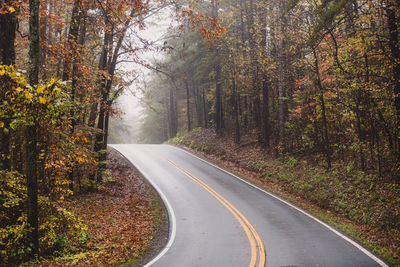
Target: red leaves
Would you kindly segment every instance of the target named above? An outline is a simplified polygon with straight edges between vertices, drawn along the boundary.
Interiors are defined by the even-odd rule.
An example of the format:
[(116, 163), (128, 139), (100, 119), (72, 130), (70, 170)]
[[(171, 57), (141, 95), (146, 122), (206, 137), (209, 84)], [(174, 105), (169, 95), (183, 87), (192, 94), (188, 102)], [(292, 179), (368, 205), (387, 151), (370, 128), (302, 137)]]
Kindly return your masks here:
[(306, 104), (298, 105), (296, 109), (292, 111), (292, 113), (290, 115), (291, 118), (297, 117), (301, 117), (305, 112), (309, 112), (316, 104), (314, 103), (308, 103), (310, 104)]

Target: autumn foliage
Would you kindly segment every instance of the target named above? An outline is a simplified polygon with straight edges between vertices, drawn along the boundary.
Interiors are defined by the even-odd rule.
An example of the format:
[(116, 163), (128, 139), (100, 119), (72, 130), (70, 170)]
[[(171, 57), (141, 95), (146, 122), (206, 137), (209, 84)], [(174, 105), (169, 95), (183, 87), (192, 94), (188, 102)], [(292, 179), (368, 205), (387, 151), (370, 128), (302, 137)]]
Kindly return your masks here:
[[(38, 188), (39, 217), (40, 249), (43, 253), (51, 253), (56, 250), (65, 249), (65, 240), (78, 238), (86, 230), (86, 226), (70, 212), (65, 209), (62, 201), (73, 193), (68, 186), (71, 182), (67, 179), (72, 165), (76, 165), (90, 167), (93, 163), (88, 160), (81, 160), (79, 155), (90, 155), (82, 144), (76, 141), (77, 137), (72, 136), (70, 130), (71, 124), (66, 115), (71, 107), (71, 102), (67, 93), (68, 87), (62, 82), (55, 80), (51, 80), (43, 84), (39, 84), (33, 87), (27, 83), (21, 72), (16, 71), (12, 66), (0, 66), (0, 81), (2, 98), (0, 120), (1, 131), (10, 138), (9, 143), (15, 146), (24, 142), (22, 132), (25, 127), (35, 124), (40, 135), (39, 150), (37, 161), (41, 175)], [(16, 263), (25, 259), (33, 249), (28, 237), (29, 227), (26, 211), (27, 185), (23, 175), (18, 170), (23, 167), (22, 155), (23, 151), (13, 149), (13, 155), (2, 154), (3, 163), (9, 161), (9, 165), (13, 167), (13, 172), (3, 169), (0, 173), (0, 179), (1, 187), (0, 200), (2, 204), (0, 212), (1, 223), (0, 234), (1, 239), (0, 248), (1, 253), (0, 258), (2, 262)]]
[[(259, 172), (260, 180), (282, 185), (284, 189), (333, 212), (338, 212), (356, 222), (380, 232), (387, 247), (380, 252), (399, 258), (398, 240), (400, 164), (400, 1), (388, 0), (366, 1), (332, 1), (287, 0), (281, 1), (247, 0), (221, 0), (208, 2), (186, 1), (188, 6), (200, 5), (203, 11), (218, 20), (226, 30), (211, 44), (190, 30), (197, 25), (189, 22), (182, 28), (186, 31), (176, 38), (172, 29), (165, 58), (154, 63), (159, 71), (142, 87), (145, 116), (139, 140), (143, 142), (163, 142), (175, 137), (178, 142), (226, 158), (237, 164), (251, 160), (253, 166), (246, 166)], [(215, 128), (212, 144), (201, 133), (208, 133)], [(286, 167), (293, 163), (297, 168)]]
[[(144, 123), (144, 132), (154, 131), (154, 140), (162, 141), (175, 136), (177, 132), (198, 127), (215, 127), (219, 135), (232, 134), (237, 144), (241, 145), (241, 134), (252, 132), (260, 145), (276, 156), (288, 153), (296, 155), (312, 155), (328, 169), (335, 165), (353, 165), (384, 180), (399, 181), (400, 143), (399, 135), (400, 85), (398, 78), (400, 74), (399, 21), (399, 6), (397, 1), (286, 1), (238, 0), (202, 3), (187, 1), (188, 8), (185, 14), (193, 13), (189, 7), (198, 6), (212, 19), (208, 21), (196, 15), (181, 28), (186, 31), (178, 38), (168, 42), (173, 47), (164, 61), (155, 63), (160, 71), (155, 75), (152, 82), (146, 84), (144, 102), (152, 104), (146, 106), (147, 119)], [(212, 24), (215, 18), (222, 26), (214, 27), (216, 36), (211, 46), (202, 38), (192, 32), (193, 28)], [(166, 84), (163, 94), (154, 94), (159, 88), (159, 83)], [(144, 141), (153, 141), (151, 135), (143, 134)], [(200, 33), (206, 37), (210, 31), (205, 30)]]
[[(118, 64), (124, 61), (139, 61), (138, 53), (150, 49), (146, 41), (136, 33), (146, 27), (145, 19), (154, 12), (173, 4), (167, 1), (115, 0), (98, 1), (86, 0), (33, 0), (29, 1), (5, 0), (0, 3), (0, 179), (1, 186), (0, 197), (0, 265), (17, 264), (42, 256), (67, 255), (74, 252), (72, 243), (86, 242), (87, 228), (64, 204), (73, 195), (95, 191), (102, 186), (107, 167), (107, 143), (110, 117), (119, 113), (112, 104), (132, 82), (137, 75), (136, 70), (119, 68)], [(211, 39), (224, 33), (224, 28), (220, 26), (217, 19), (203, 14), (194, 8), (187, 9), (177, 4), (176, 16), (193, 23), (196, 31), (201, 31), (204, 36)]]

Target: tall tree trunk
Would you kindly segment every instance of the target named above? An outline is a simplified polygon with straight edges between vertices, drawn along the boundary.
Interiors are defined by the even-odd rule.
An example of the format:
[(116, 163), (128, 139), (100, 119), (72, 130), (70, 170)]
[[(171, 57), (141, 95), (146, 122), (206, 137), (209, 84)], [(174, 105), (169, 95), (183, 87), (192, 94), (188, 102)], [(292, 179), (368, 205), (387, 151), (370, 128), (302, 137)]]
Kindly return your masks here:
[[(216, 90), (215, 103), (216, 115), (215, 119), (216, 123), (216, 132), (218, 136), (222, 136), (222, 88), (221, 84), (220, 73), (219, 65), (217, 62), (214, 66), (215, 72), (215, 82)], [(216, 54), (218, 54), (217, 49), (215, 49)]]
[(323, 123), (323, 135), (324, 149), (324, 153), (326, 157), (327, 164), (327, 168), (330, 169), (331, 167), (331, 156), (330, 141), (328, 131), (328, 127), (326, 115), (326, 111), (324, 97), (324, 92), (321, 81), (319, 69), (319, 64), (318, 59), (315, 48), (313, 48), (314, 64), (316, 76), (316, 80), (318, 89), (320, 95), (321, 107)]
[(64, 62), (63, 76), (62, 78), (64, 81), (69, 79), (71, 76), (71, 63), (74, 59), (76, 56), (76, 51), (79, 31), (79, 27), (81, 18), (81, 13), (80, 0), (75, 0), (74, 3), (69, 30), (67, 41), (65, 49)]
[[(33, 245), (32, 254), (38, 254), (39, 243), (38, 228), (38, 198), (37, 175), (37, 123), (33, 116), (33, 125), (27, 126), (26, 133), (26, 138), (27, 142), (26, 149), (26, 168), (27, 190), (27, 195), (28, 199), (27, 203), (28, 213), (27, 211), (28, 223), (31, 229), (29, 233), (29, 242)], [(33, 86), (38, 85), (39, 69), (40, 46), (39, 15), (40, 0), (30, 0), (29, 3), (30, 14), (29, 21), (29, 36), (30, 40), (29, 53), (29, 84)]]
[[(129, 18), (125, 22), (115, 47), (113, 47), (114, 32), (106, 33), (104, 44), (108, 44), (103, 47), (103, 55), (101, 69), (107, 70), (108, 77), (104, 77), (100, 89), (102, 100), (100, 104), (100, 110), (97, 128), (102, 131), (96, 136), (95, 150), (99, 155), (99, 164), (97, 174), (97, 182), (101, 182), (103, 173), (106, 168), (106, 153), (107, 146), (110, 109), (112, 102), (109, 98), (111, 93), (112, 85), (120, 49), (130, 22), (136, 11), (136, 9), (132, 9)], [(105, 23), (113, 29), (113, 24)], [(106, 13), (105, 19), (108, 23), (108, 17)]]
[(202, 102), (201, 94), (199, 90), (195, 84), (194, 85), (194, 89), (195, 87), (194, 93), (195, 91), (195, 98), (194, 96), (195, 102), (196, 113), (197, 123), (197, 127), (202, 127), (204, 124), (203, 119)]
[[(102, 181), (102, 173), (105, 167), (104, 162), (102, 162), (104, 151), (102, 151), (103, 146), (104, 142), (104, 127), (105, 115), (107, 107), (107, 103), (108, 95), (107, 85), (109, 77), (101, 73), (100, 82), (100, 88), (99, 88), (101, 99), (100, 98), (99, 111), (97, 125), (98, 132), (95, 137), (94, 152), (97, 153), (98, 166), (96, 175), (98, 184)], [(105, 24), (104, 40), (103, 42), (102, 53), (100, 57), (99, 64), (99, 71), (107, 71), (107, 64), (109, 55), (110, 47), (112, 44), (113, 37), (110, 28), (111, 27), (108, 16), (108, 10), (106, 10), (104, 14)], [(94, 178), (92, 175), (91, 181), (93, 184)], [(90, 110), (94, 112), (94, 109)]]
[[(15, 45), (16, 29), (18, 21), (17, 18), (18, 7), (13, 8), (17, 10), (13, 12), (8, 12), (0, 15), (0, 56), (1, 61), (0, 61), (2, 65), (15, 65)], [(11, 4), (15, 1), (5, 0), (0, 6), (14, 6)]]
[(259, 73), (260, 67), (258, 60), (257, 54), (256, 39), (257, 31), (256, 33), (257, 28), (254, 23), (254, 15), (256, 12), (254, 5), (253, 0), (249, 0), (249, 6), (246, 5), (246, 13), (248, 20), (247, 27), (250, 50), (250, 56), (252, 69), (251, 70), (253, 82), (252, 83), (252, 92), (253, 112), (253, 116), (254, 122), (257, 132), (258, 143), (262, 143), (262, 132), (261, 111), (260, 88), (260, 77)]
[(234, 110), (235, 130), (235, 143), (238, 144), (240, 143), (240, 130), (239, 111), (239, 105), (237, 88), (236, 77), (236, 69), (235, 62), (233, 62), (233, 74), (232, 83), (233, 91), (232, 89), (233, 95), (233, 100)]
[[(48, 71), (48, 66), (46, 65), (47, 51), (47, 47), (43, 45), (41, 50), (40, 48), (40, 54), (39, 63), (41, 67), (40, 70), (42, 80), (43, 80), (47, 79)], [(45, 42), (45, 43), (49, 44), (48, 36), (49, 36), (47, 31), (48, 27), (48, 17), (46, 16), (40, 16), (40, 38), (41, 42)], [(42, 9), (44, 4), (45, 6), (43, 11), (47, 12), (47, 9), (48, 5), (43, 0), (42, 4), (42, 8), (41, 6)]]
[[(261, 112), (263, 120), (262, 121), (262, 145), (268, 148), (270, 145), (270, 125), (269, 102), (269, 81), (266, 70), (263, 70), (262, 73), (262, 112)], [(266, 1), (264, 1), (259, 13), (260, 19), (262, 23), (261, 27), (261, 34), (262, 38), (261, 43), (262, 55), (264, 60), (267, 59), (267, 28)]]
[(285, 103), (286, 93), (283, 79), (284, 79), (282, 71), (284, 71), (280, 63), (279, 65), (279, 69), (278, 94), (278, 108), (279, 138), (279, 142), (281, 143), (285, 141), (285, 108)]
[[(85, 35), (85, 24), (82, 28), (83, 12), (80, 0), (75, 0), (71, 18), (70, 27), (67, 41), (66, 52), (64, 61), (63, 80), (72, 80), (71, 85), (71, 102), (74, 103), (76, 98), (78, 83), (78, 77), (80, 77), (79, 68), (81, 48), (83, 45), (85, 39), (83, 35), (79, 36), (79, 33)], [(74, 134), (76, 124), (77, 124), (75, 116), (76, 113), (74, 109), (76, 107), (73, 105), (70, 115), (71, 119), (71, 134)], [(69, 186), (71, 191), (74, 191), (74, 174), (75, 166), (73, 163), (70, 167), (71, 169), (69, 175), (70, 182)], [(71, 61), (72, 63), (72, 72), (71, 69)]]
[(89, 117), (88, 122), (88, 126), (90, 127), (94, 127), (95, 125), (96, 118), (98, 113), (98, 103), (96, 102), (91, 105)]
[(203, 112), (203, 122), (204, 122), (203, 126), (204, 128), (208, 128), (208, 111), (207, 107), (206, 96), (205, 89), (203, 88), (202, 92), (202, 96)]
[(262, 126), (263, 142), (263, 146), (268, 148), (270, 145), (270, 135), (271, 133), (270, 128), (270, 124), (269, 103), (269, 90), (267, 77), (264, 77), (262, 95), (263, 95), (262, 100), (262, 108), (263, 122)]
[[(113, 47), (114, 31), (112, 30), (108, 34), (105, 49), (109, 49), (107, 52), (103, 51), (104, 56), (101, 69), (107, 70), (108, 77), (104, 77), (102, 85), (100, 89), (102, 97), (102, 102), (100, 106), (100, 110), (98, 128), (104, 132), (100, 135), (99, 133), (97, 140), (102, 142), (101, 147), (105, 150), (107, 146), (107, 136), (108, 130), (107, 115), (111, 106), (108, 105), (112, 103), (108, 99), (111, 93), (112, 85), (118, 58), (119, 56), (119, 51), (122, 46), (123, 41), (130, 22), (137, 9), (133, 8), (128, 19), (124, 22), (123, 29), (119, 33), (118, 41), (116, 42), (115, 47)], [(103, 155), (104, 160), (101, 161), (105, 163), (105, 155)], [(108, 17), (106, 15), (106, 21), (108, 21)], [(113, 29), (113, 23), (110, 28)], [(107, 22), (106, 25), (110, 26)], [(102, 166), (105, 168), (105, 165)], [(108, 54), (108, 61), (107, 59)]]
[(400, 5), (398, 1), (394, 1), (388, 0), (386, 10), (387, 16), (387, 20), (389, 31), (389, 45), (391, 54), (391, 58), (393, 66), (392, 70), (393, 74), (392, 80), (393, 86), (394, 100), (394, 104), (396, 111), (396, 124), (397, 148), (395, 153), (398, 162), (400, 162), (400, 59), (399, 34), (399, 24), (398, 20), (400, 19), (396, 15), (396, 10), (399, 10)]
[(174, 92), (174, 90), (171, 86), (170, 91), (169, 99), (170, 101), (169, 107), (170, 125), (169, 129), (170, 137), (171, 138), (172, 138), (176, 136), (177, 132), (177, 114), (175, 97)]
[(163, 104), (165, 109), (163, 120), (163, 128), (162, 126), (163, 132), (163, 137), (164, 141), (168, 140), (169, 138), (168, 133), (169, 135), (168, 128), (169, 118), (168, 103), (167, 98), (168, 100), (168, 94), (166, 93), (163, 100)]
[(360, 104), (358, 100), (357, 103), (355, 103), (356, 118), (357, 134), (359, 141), (360, 145), (359, 150), (360, 160), (360, 164), (361, 170), (364, 170), (365, 168), (365, 161), (363, 145), (365, 140), (364, 131), (362, 128), (361, 114), (359, 106), (360, 106)]
[[(215, 85), (216, 91), (215, 100), (216, 118), (215, 116), (216, 128), (216, 132), (218, 136), (222, 136), (223, 120), (222, 122), (223, 118), (222, 119), (223, 114), (222, 107), (222, 92), (221, 77), (219, 57), (219, 53), (217, 45), (216, 45), (212, 48), (214, 49), (215, 61), (214, 65), (215, 77)], [(214, 1), (213, 6), (213, 16), (216, 20), (218, 17), (218, 5), (217, 1)]]
[(247, 112), (249, 104), (248, 106), (248, 97), (246, 94), (244, 97), (244, 109), (245, 113), (244, 111), (245, 115), (244, 113), (243, 123), (245, 127), (248, 127), (248, 122), (249, 124), (248, 119), (249, 121), (248, 116), (248, 112)]
[(191, 122), (190, 105), (190, 93), (187, 74), (185, 71), (185, 75), (184, 80), (185, 80), (186, 96), (186, 102), (187, 112), (186, 110), (187, 118), (187, 128), (189, 132), (192, 130)]
[(106, 88), (102, 88), (102, 97), (100, 105), (100, 109), (98, 119), (97, 127), (99, 131), (102, 131), (100, 133), (96, 134), (94, 150), (98, 155), (98, 160), (97, 181), (99, 184), (102, 180), (102, 173), (105, 169), (105, 161), (104, 163), (105, 153), (106, 153), (103, 149), (104, 145), (105, 129), (105, 121), (107, 110), (107, 100), (108, 96)]
[[(109, 110), (107, 110), (105, 118), (105, 124), (104, 126), (105, 130), (103, 148), (101, 149), (106, 150), (107, 148), (108, 139), (109, 133), (109, 122), (110, 114)], [(106, 155), (105, 153), (103, 160), (105, 161), (106, 159)], [(111, 100), (108, 105), (111, 106), (112, 104)]]
[[(278, 91), (278, 110), (279, 132), (279, 143), (284, 149), (286, 145), (285, 134), (286, 136), (285, 130), (285, 126), (288, 109), (286, 98), (287, 97), (286, 86), (285, 80), (289, 77), (286, 77), (287, 69), (287, 64), (286, 49), (287, 51), (286, 42), (286, 37), (287, 19), (284, 15), (280, 24), (280, 36), (279, 52), (278, 50), (279, 55), (278, 72), (279, 72)], [(279, 13), (282, 14), (286, 6), (287, 0), (281, 2), (280, 9)]]

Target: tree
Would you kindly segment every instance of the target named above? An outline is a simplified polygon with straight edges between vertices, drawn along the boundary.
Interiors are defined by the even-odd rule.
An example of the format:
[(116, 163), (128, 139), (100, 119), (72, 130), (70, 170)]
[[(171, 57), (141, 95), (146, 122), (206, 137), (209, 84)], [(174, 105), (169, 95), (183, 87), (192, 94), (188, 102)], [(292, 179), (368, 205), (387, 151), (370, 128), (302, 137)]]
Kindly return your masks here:
[[(27, 142), (26, 151), (26, 169), (27, 189), (28, 223), (31, 228), (29, 241), (32, 242), (32, 251), (34, 254), (38, 254), (39, 245), (38, 224), (38, 207), (37, 166), (37, 131), (35, 118), (26, 128), (26, 138)], [(40, 39), (39, 27), (40, 29), (39, 20), (39, 10), (40, 0), (29, 0), (29, 7), (30, 12), (29, 21), (29, 35), (30, 39), (29, 54), (29, 77), (28, 81), (31, 86), (36, 86), (39, 81), (39, 75)]]
[[(15, 62), (15, 37), (17, 22), (18, 3), (13, 1), (5, 1), (1, 4), (0, 11), (0, 56), (2, 65), (13, 65)], [(9, 155), (10, 143), (10, 139), (9, 132), (0, 131), (1, 149), (0, 147), (1, 165), (3, 169), (10, 170), (11, 166)], [(6, 128), (8, 128), (10, 121), (4, 121)]]
[[(240, 145), (246, 131), (265, 148), (266, 153), (274, 151), (275, 156), (288, 153), (307, 155), (311, 157), (322, 157), (328, 169), (338, 164), (351, 164), (362, 170), (397, 180), (399, 151), (398, 129), (398, 82), (399, 26), (397, 22), (400, 10), (396, 1), (325, 1), (291, 0), (278, 2), (258, 0), (221, 1), (210, 4), (201, 2), (201, 6), (226, 27), (219, 39), (207, 48), (206, 42), (189, 37), (187, 32), (182, 33), (186, 48), (197, 45), (195, 53), (201, 56), (200, 60), (192, 61), (190, 56), (177, 60), (174, 51), (170, 52), (163, 64), (175, 67), (172, 71), (178, 86), (173, 90), (178, 106), (185, 96), (186, 105), (192, 101), (197, 104), (196, 94), (191, 95), (178, 83), (185, 81), (183, 73), (191, 69), (193, 73), (193, 83), (207, 92), (207, 97), (211, 104), (207, 123), (215, 127), (217, 134), (233, 134), (236, 143)], [(193, 110), (187, 108), (186, 119), (178, 115), (178, 124), (187, 123)], [(386, 68), (392, 71), (382, 71)]]

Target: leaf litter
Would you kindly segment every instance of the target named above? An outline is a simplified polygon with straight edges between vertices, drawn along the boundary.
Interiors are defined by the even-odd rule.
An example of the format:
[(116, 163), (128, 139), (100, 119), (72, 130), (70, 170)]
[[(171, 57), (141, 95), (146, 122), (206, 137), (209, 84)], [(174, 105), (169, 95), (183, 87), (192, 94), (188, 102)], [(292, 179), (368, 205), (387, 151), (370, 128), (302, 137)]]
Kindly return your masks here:
[(78, 195), (68, 202), (69, 208), (87, 224), (88, 232), (80, 244), (71, 244), (76, 252), (66, 254), (56, 258), (41, 260), (37, 266), (114, 266), (125, 265), (141, 266), (161, 250), (168, 240), (168, 218), (164, 207), (158, 195), (149, 183), (145, 181), (131, 163), (116, 150), (110, 149), (107, 156), (107, 172), (104, 184), (95, 191)]

